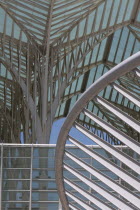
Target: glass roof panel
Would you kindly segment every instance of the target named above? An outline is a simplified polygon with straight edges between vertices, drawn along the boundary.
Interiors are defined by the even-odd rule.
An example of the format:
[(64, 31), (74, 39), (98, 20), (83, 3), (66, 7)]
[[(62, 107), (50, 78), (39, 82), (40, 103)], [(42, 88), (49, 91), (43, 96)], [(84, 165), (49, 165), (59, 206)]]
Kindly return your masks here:
[(122, 22), (126, 9), (128, 1), (129, 0), (124, 0), (120, 2), (120, 6), (118, 15), (117, 22), (118, 23)]
[(102, 29), (105, 29), (109, 20), (109, 17), (111, 10), (113, 2), (113, 0), (109, 0), (107, 1), (106, 2), (106, 9), (104, 13), (103, 24), (102, 25)]
[[(66, 116), (68, 112), (72, 107), (80, 95), (95, 81), (111, 68), (115, 65), (136, 52), (140, 51), (140, 30), (139, 26), (140, 17), (139, 8), (136, 14), (138, 1), (124, 0), (99, 0), (95, 1), (87, 0), (58, 0), (54, 1), (34, 0), (25, 0), (21, 1), (15, 0), (3, 0), (1, 4), (0, 12), (1, 18), (0, 32), (1, 40), (0, 46), (2, 61), (9, 68), (14, 67), (15, 74), (18, 74), (16, 78), (20, 85), (23, 83), (26, 90), (27, 99), (25, 93), (21, 101), (15, 106), (17, 111), (21, 106), (20, 114), (22, 116), (23, 108), (29, 95), (30, 95), (35, 103), (38, 115), (42, 125), (43, 96), (43, 92), (47, 91), (47, 101), (48, 105), (47, 109), (48, 115), (51, 104), (56, 103), (56, 96), (59, 95), (57, 103), (62, 105), (58, 109), (56, 117)], [(2, 66), (1, 81), (1, 87), (0, 96), (4, 102), (6, 92), (6, 102), (8, 108), (14, 99), (12, 95), (16, 95), (16, 91), (11, 92), (12, 88), (10, 81), (15, 85), (15, 81), (9, 73)], [(108, 88), (101, 94), (109, 100), (115, 100), (117, 96), (113, 97), (111, 88)], [(133, 84), (134, 81), (131, 81), (130, 90), (137, 89), (137, 84)], [(122, 100), (121, 96), (118, 96), (118, 104), (120, 105)], [(128, 106), (128, 101), (124, 101), (124, 106)], [(45, 90), (43, 84), (44, 80), (47, 86)], [(29, 114), (28, 118), (32, 121), (33, 117)], [(123, 84), (124, 86), (128, 83), (127, 78)], [(29, 122), (29, 126), (32, 127), (34, 122)], [(27, 127), (21, 123), (21, 128)], [(17, 88), (17, 91), (24, 91)], [(129, 106), (134, 109), (131, 103)], [(24, 120), (24, 113), (21, 120)], [(26, 137), (31, 135), (26, 133)], [(139, 90), (135, 91), (137, 95)], [(90, 122), (86, 119), (89, 124)]]
[(131, 16), (134, 3), (136, 2), (134, 1), (129, 0), (128, 3), (126, 12), (124, 20), (125, 21), (129, 20)]

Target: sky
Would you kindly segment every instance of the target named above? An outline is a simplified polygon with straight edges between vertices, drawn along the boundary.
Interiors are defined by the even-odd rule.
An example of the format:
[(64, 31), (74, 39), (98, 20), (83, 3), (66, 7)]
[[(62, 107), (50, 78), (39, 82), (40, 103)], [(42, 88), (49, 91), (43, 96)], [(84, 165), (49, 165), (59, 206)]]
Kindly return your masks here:
[[(65, 120), (65, 118), (62, 118), (58, 120), (53, 123), (51, 134), (50, 139), (50, 144), (56, 144), (57, 142), (57, 141), (59, 134), (61, 128)], [(73, 137), (77, 139), (78, 140), (80, 140), (80, 142), (87, 145), (91, 145), (96, 144), (92, 142), (94, 141), (89, 140), (89, 138), (87, 137), (75, 128), (72, 128), (69, 134)], [(23, 133), (22, 132), (20, 138), (22, 145), (24, 142)], [(70, 142), (67, 143), (71, 144)]]
[[(58, 120), (53, 123), (51, 135), (50, 140), (50, 144), (55, 144), (57, 143), (57, 139), (61, 128), (65, 120), (65, 118), (62, 118)], [(80, 140), (80, 142), (88, 145), (94, 144), (96, 143), (94, 143), (90, 140), (85, 135), (80, 132), (75, 128), (72, 128), (70, 132), (70, 135), (77, 139), (78, 140)]]

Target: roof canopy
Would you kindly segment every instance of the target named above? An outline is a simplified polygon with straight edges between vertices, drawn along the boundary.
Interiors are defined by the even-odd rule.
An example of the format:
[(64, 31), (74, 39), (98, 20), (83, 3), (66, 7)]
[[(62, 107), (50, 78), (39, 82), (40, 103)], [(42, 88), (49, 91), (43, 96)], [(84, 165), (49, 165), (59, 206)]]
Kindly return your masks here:
[[(83, 92), (98, 78), (114, 66), (140, 50), (140, 5), (139, 0), (68, 0), (70, 1), (62, 0), (0, 0), (0, 38), (0, 116), (0, 138), (1, 142), (12, 143), (20, 143), (21, 134), (23, 133), (24, 143), (48, 143), (49, 137), (53, 121), (61, 117), (66, 117), (69, 111)], [(129, 101), (115, 95), (110, 89), (106, 89), (103, 94), (104, 98), (114, 103), (122, 109), (128, 109), (131, 114), (138, 115), (139, 110), (134, 107), (129, 107)], [(133, 74), (129, 74), (123, 79), (118, 81), (122, 86), (126, 87), (131, 91), (138, 96), (140, 95), (139, 79)], [(94, 126), (80, 116), (79, 117), (81, 123), (87, 123), (88, 126)], [(91, 110), (94, 105), (91, 104)]]

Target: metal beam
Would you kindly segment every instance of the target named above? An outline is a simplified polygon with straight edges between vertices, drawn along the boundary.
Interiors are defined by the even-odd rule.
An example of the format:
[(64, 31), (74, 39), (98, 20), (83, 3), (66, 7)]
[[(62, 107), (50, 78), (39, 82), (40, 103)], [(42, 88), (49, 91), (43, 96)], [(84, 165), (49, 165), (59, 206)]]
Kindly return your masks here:
[[(121, 63), (113, 68), (96, 81), (82, 96), (77, 102), (69, 114), (64, 123), (59, 134), (56, 151), (56, 179), (58, 187), (59, 195), (60, 196), (63, 207), (67, 209), (68, 203), (67, 199), (64, 193), (65, 190), (63, 180), (63, 161), (65, 144), (67, 139), (67, 136), (75, 120), (89, 101), (93, 99), (94, 97), (98, 95), (99, 92), (105, 88), (105, 87), (130, 71), (136, 68), (140, 65), (140, 52), (138, 52)], [(132, 142), (133, 146), (137, 152), (138, 150), (139, 152), (139, 147), (137, 143)], [(131, 145), (131, 140), (127, 142)]]
[(97, 102), (103, 106), (103, 107), (107, 109), (115, 115), (121, 119), (130, 126), (138, 132), (140, 133), (140, 123), (132, 117), (128, 115), (124, 112), (118, 108), (117, 108), (109, 102), (101, 97), (97, 96), (96, 98)]
[(93, 120), (103, 128), (113, 135), (114, 136), (125, 144), (129, 147), (133, 149), (133, 150), (139, 154), (140, 154), (140, 144), (133, 139), (131, 138), (121, 131), (117, 129), (113, 126), (108, 123), (100, 118), (96, 116), (92, 113), (87, 110), (84, 110), (84, 114), (89, 117)]
[(65, 152), (65, 155), (79, 165), (94, 176), (96, 177), (119, 194), (135, 206), (139, 208), (140, 204), (140, 200), (138, 196), (137, 196), (133, 193), (125, 188), (121, 185), (117, 183), (113, 180), (111, 179), (107, 176), (103, 174), (93, 167), (92, 167), (85, 162), (73, 155), (68, 152)]
[(67, 184), (82, 195), (87, 199), (93, 203), (100, 208), (105, 210), (109, 210), (113, 209), (109, 207), (110, 206), (106, 204), (102, 201), (96, 197), (92, 195), (88, 192), (84, 190), (79, 186), (71, 181), (65, 178), (64, 177), (64, 182)]
[[(97, 161), (107, 168), (115, 174), (121, 178), (133, 187), (138, 190), (140, 189), (140, 185), (139, 180), (132, 176), (128, 173), (108, 160), (101, 155), (100, 155), (94, 151), (90, 149), (86, 146), (81, 143), (75, 139), (71, 137), (69, 137), (68, 140), (84, 152), (86, 153), (95, 160)], [(136, 170), (135, 172), (139, 174), (140, 174), (140, 168), (139, 164), (134, 161), (134, 163), (127, 155), (127, 158), (126, 159), (125, 154), (123, 157), (123, 152), (120, 156), (120, 154), (116, 152), (116, 154), (112, 153), (115, 151), (112, 152), (110, 151), (110, 153), (122, 162), (124, 163), (124, 160), (128, 167), (128, 163), (134, 164), (133, 165)], [(87, 135), (87, 133), (83, 132), (83, 134)], [(112, 146), (110, 146), (110, 150), (111, 150), (112, 148)], [(87, 137), (91, 137), (91, 134), (90, 136)], [(116, 156), (118, 155), (119, 157)], [(102, 148), (104, 148), (103, 146)], [(107, 149), (106, 151), (108, 151)], [(122, 157), (122, 161), (121, 159)], [(128, 161), (127, 159), (128, 158)]]
[(104, 188), (97, 184), (93, 181), (82, 174), (78, 172), (78, 171), (66, 164), (64, 164), (64, 169), (65, 169), (71, 173), (79, 179), (90, 187), (98, 193), (104, 197), (109, 201), (115, 205), (117, 207), (123, 209), (132, 209), (129, 204), (127, 204), (124, 200), (117, 197), (118, 196), (113, 195), (108, 191)]
[[(14, 76), (16, 79), (16, 80), (19, 84), (22, 90), (24, 95), (26, 96), (27, 104), (31, 112), (33, 120), (37, 119), (36, 120), (36, 135), (38, 142), (43, 143), (43, 139), (41, 123), (39, 118), (38, 113), (37, 113), (35, 104), (29, 92), (27, 91), (27, 87), (25, 83), (21, 77), (19, 81), (19, 76), (17, 71), (15, 70), (14, 65), (12, 68), (10, 62), (6, 57), (6, 56), (2, 58), (0, 58), (0, 60)], [(28, 92), (28, 96), (27, 97), (27, 92)]]

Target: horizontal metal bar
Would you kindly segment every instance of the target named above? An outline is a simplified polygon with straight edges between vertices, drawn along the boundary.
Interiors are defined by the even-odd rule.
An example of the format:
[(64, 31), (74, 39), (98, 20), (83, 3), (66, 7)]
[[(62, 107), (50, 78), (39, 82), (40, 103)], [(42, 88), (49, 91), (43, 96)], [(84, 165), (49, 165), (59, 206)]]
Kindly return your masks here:
[(140, 100), (133, 94), (125, 88), (115, 83), (110, 84), (112, 85), (114, 89), (120, 93), (127, 98), (137, 106), (139, 106), (140, 108)]
[[(13, 144), (4, 144), (0, 144), (0, 147), (3, 145), (3, 147), (9, 146), (6, 148), (10, 148), (13, 147), (18, 149), (19, 146), (19, 148), (22, 147), (26, 147), (26, 145), (29, 145), (27, 147), (32, 147), (32, 144), (23, 144), (24, 145), (20, 144), (14, 144), (14, 147)], [(45, 143), (43, 147), (42, 145), (44, 144), (41, 144), (41, 146), (38, 144), (34, 144), (37, 145), (33, 147), (37, 148), (42, 147), (47, 149), (47, 147)], [(70, 144), (66, 144), (67, 149), (68, 148), (72, 148), (76, 149), (77, 147), (74, 145)], [(87, 145), (87, 147), (96, 148), (100, 148), (100, 146), (96, 145)], [(119, 148), (123, 148), (127, 146), (121, 145), (115, 145), (115, 147)], [(56, 144), (53, 145), (55, 146), (51, 148), (56, 148)], [(36, 157), (38, 156), (33, 156)]]
[(46, 147), (44, 148), (50, 147), (48, 148), (53, 147), (53, 148), (56, 147), (56, 144), (15, 144), (1, 143), (0, 146), (3, 145), (5, 148), (5, 146), (12, 147), (17, 147), (15, 148), (22, 147), (36, 147), (34, 148), (39, 147), (44, 147), (42, 148)]
[(25, 191), (29, 192), (31, 190), (23, 190), (25, 189), (21, 190), (14, 190), (10, 189), (12, 190), (1, 190), (4, 192), (27, 192)]
[(130, 126), (139, 133), (140, 133), (140, 123), (136, 120), (121, 110), (110, 103), (101, 97), (97, 96), (96, 99), (99, 104), (100, 102), (100, 104), (111, 112), (122, 120), (127, 124)]
[[(140, 180), (136, 180), (135, 177), (132, 176), (122, 169), (115, 164), (114, 164), (110, 161), (105, 158), (99, 154), (86, 147), (86, 146), (79, 142), (75, 139), (71, 137), (69, 137), (68, 140), (70, 141), (83, 151), (89, 155), (94, 159), (96, 160), (111, 171), (126, 182), (130, 184), (133, 187), (139, 191), (140, 187)], [(131, 167), (130, 165), (129, 167)]]
[(10, 200), (4, 201), (3, 199), (2, 203), (29, 203), (29, 201), (18, 201), (14, 200), (16, 201), (11, 200), (10, 202)]
[(30, 181), (30, 179), (3, 179), (3, 181)]
[(64, 164), (64, 168), (77, 177), (83, 182), (86, 184), (95, 191), (100, 194), (117, 207), (123, 210), (124, 209), (129, 209), (127, 210), (131, 209), (132, 210), (132, 208), (127, 203), (120, 199), (116, 196), (111, 193), (108, 193), (110, 192), (104, 189), (106, 188), (104, 188), (99, 185), (98, 185), (94, 182), (85, 176), (66, 164)]
[(58, 203), (59, 205), (59, 200), (54, 200), (56, 201), (32, 201), (32, 203), (53, 203), (51, 204), (55, 203)]
[(30, 168), (4, 168), (3, 166), (3, 170), (13, 170), (11, 169), (16, 170), (30, 170)]
[[(3, 179), (3, 181), (30, 181), (30, 179)], [(55, 181), (55, 179), (31, 179), (34, 181)]]
[(88, 209), (89, 210), (93, 210), (94, 208), (90, 206), (86, 203), (76, 196), (72, 195), (72, 193), (71, 193), (67, 191), (66, 190), (65, 194), (75, 201), (77, 203), (87, 210)]
[[(29, 203), (29, 201), (12, 201), (14, 200), (10, 201), (8, 200), (6, 201), (2, 201), (2, 203)], [(32, 201), (32, 203), (59, 203), (59, 201)]]
[(81, 210), (73, 205), (73, 204), (69, 203), (69, 207), (73, 210)]
[[(27, 192), (25, 191), (30, 192), (30, 190), (24, 190), (26, 189), (20, 190), (14, 190), (10, 189), (12, 190), (3, 190), (3, 192)], [(32, 192), (57, 192), (57, 188), (56, 190), (36, 190), (32, 189)]]
[[(5, 170), (30, 170), (30, 168), (2, 168)], [(33, 170), (50, 170), (54, 171), (54, 168), (33, 168)]]
[[(3, 159), (25, 159), (23, 160), (27, 159), (31, 159), (31, 157), (25, 157), (27, 156), (21, 157), (16, 156), (14, 157), (3, 157)], [(46, 156), (43, 157), (35, 156), (34, 155), (33, 160), (39, 159), (43, 159), (51, 161), (50, 160), (49, 158), (55, 158), (55, 154), (54, 156), (44, 157)]]
[(100, 172), (96, 169), (90, 166), (83, 161), (68, 152), (65, 152), (66, 156), (67, 156), (72, 160), (78, 164), (94, 176), (98, 177), (99, 180), (100, 178), (100, 180), (111, 188), (118, 193), (127, 200), (131, 202), (131, 203), (139, 208), (140, 204), (140, 200), (138, 196), (134, 195), (133, 193), (126, 189), (122, 186), (117, 183), (105, 175)]
[(77, 123), (75, 123), (75, 128), (82, 132), (85, 135), (93, 141), (101, 146), (101, 148), (105, 149), (108, 152), (118, 159), (132, 169), (139, 174), (140, 174), (140, 164), (129, 156), (122, 152), (117, 149), (113, 146), (107, 142), (100, 138), (96, 135), (91, 132), (84, 127)]
[(121, 131), (118, 130), (118, 129), (106, 122), (102, 119), (98, 117), (89, 111), (85, 109), (84, 108), (83, 112), (85, 115), (98, 124), (103, 128), (106, 130), (122, 142), (133, 150), (139, 154), (140, 154), (140, 144), (133, 139), (131, 138)]
[(140, 77), (140, 70), (138, 69), (136, 69), (135, 72), (138, 77)]
[[(34, 192), (51, 192), (49, 193), (57, 192), (57, 190), (55, 187), (56, 190), (38, 190), (38, 188), (35, 188), (31, 190)], [(40, 184), (42, 183), (37, 183)]]
[(7, 159), (31, 159), (31, 157), (25, 157), (27, 156), (21, 157), (16, 156), (14, 157), (10, 157), (6, 156), (8, 157), (4, 156), (3, 158), (4, 160)]
[(102, 201), (97, 198), (86, 191), (84, 190), (76, 184), (65, 178), (64, 177), (64, 182), (66, 183), (82, 195), (97, 206), (102, 209), (106, 210), (110, 210), (113, 208), (111, 208)]

